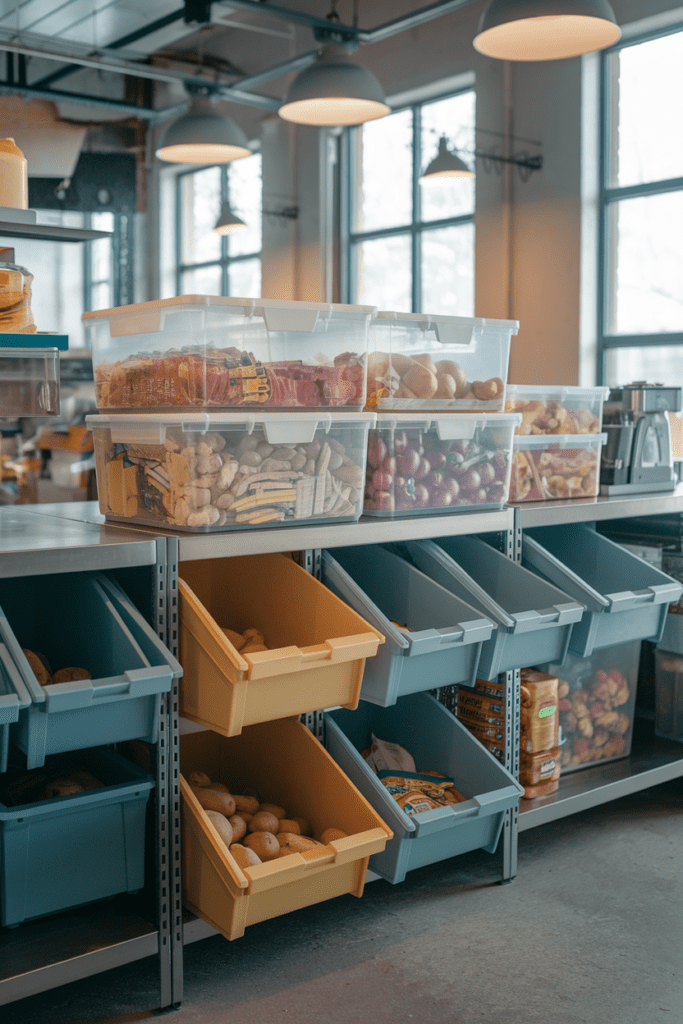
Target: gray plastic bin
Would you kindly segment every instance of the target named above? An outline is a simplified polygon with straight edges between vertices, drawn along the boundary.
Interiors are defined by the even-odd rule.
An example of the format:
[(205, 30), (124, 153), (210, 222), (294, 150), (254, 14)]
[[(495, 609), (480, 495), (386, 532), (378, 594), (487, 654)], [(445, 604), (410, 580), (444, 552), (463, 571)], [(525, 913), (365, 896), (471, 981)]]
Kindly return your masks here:
[(561, 588), (586, 607), (585, 614), (573, 628), (569, 646), (570, 651), (582, 657), (602, 648), (615, 646), (625, 641), (644, 640), (659, 641), (664, 627), (669, 603), (677, 602), (683, 592), (683, 586), (656, 568), (596, 531), (593, 524), (574, 524), (570, 526), (537, 528), (523, 535), (523, 564)]
[[(155, 783), (151, 775), (113, 752), (101, 749), (50, 758), (50, 769), (58, 769), (55, 774), (66, 774), (75, 768), (88, 770), (105, 785), (101, 788), (16, 806), (0, 803), (0, 924), (8, 926), (125, 892), (134, 892), (143, 887), (146, 806)], [(9, 774), (0, 779), (0, 792), (10, 778)]]
[[(397, 698), (403, 695), (460, 683), (472, 683), (476, 677), (482, 645), (496, 628), (495, 624), (397, 555), (379, 546), (339, 548), (323, 554), (322, 580), (328, 588), (360, 614), (387, 638), (375, 657), (366, 660), (360, 697), (385, 707), (396, 703)], [(392, 620), (409, 626), (412, 631), (406, 634), (394, 626)]]
[(24, 684), (18, 671), (11, 659), (5, 644), (0, 643), (0, 772), (6, 772), (8, 759), (10, 725), (18, 721), (20, 713), (30, 705), (31, 701), (28, 690)]
[[(181, 675), (181, 667), (117, 584), (97, 572), (61, 574), (0, 580), (0, 639), (5, 643), (32, 700), (10, 729), (10, 739), (26, 756), (28, 770), (43, 765), (46, 755), (136, 739), (156, 743), (161, 693), (169, 691), (174, 677)], [(53, 669), (74, 666), (89, 669), (93, 679), (40, 686), (21, 648), (44, 654)]]
[(569, 598), (566, 594), (512, 560), (479, 538), (469, 537), (450, 537), (432, 541), (414, 541), (404, 544), (410, 559), (433, 579), (489, 617), (497, 624), (497, 631), (483, 644), (478, 673), (480, 678), (493, 681), (499, 673), (549, 661), (562, 662), (566, 654), (572, 628), (581, 617), (585, 606)]
[[(392, 883), (402, 882), (410, 870), (476, 849), (494, 853), (502, 829), (505, 812), (516, 806), (523, 789), (512, 776), (443, 705), (428, 693), (419, 693), (400, 698), (393, 707), (383, 708), (361, 701), (357, 710), (336, 709), (325, 713), (325, 741), (328, 752), (394, 832), (384, 851), (370, 856), (369, 868)], [(409, 816), (392, 797), (359, 753), (370, 745), (373, 732), (379, 738), (398, 743), (410, 751), (419, 770), (436, 770), (454, 779), (455, 786), (468, 799), (464, 802)]]
[(655, 731), (657, 735), (683, 742), (683, 614), (668, 612), (663, 633), (655, 651)]

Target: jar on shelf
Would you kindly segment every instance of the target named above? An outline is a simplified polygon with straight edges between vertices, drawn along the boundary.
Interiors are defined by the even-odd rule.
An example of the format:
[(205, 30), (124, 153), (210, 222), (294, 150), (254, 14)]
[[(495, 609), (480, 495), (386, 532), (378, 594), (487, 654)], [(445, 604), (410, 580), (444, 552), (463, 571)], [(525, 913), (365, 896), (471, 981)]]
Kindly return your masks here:
[(0, 249), (0, 333), (22, 333), (31, 334), (36, 333), (36, 327), (31, 307), (31, 283), (34, 277), (27, 269), (14, 263), (14, 250), (9, 248)]
[(13, 138), (0, 139), (0, 207), (24, 209), (28, 209), (28, 182), (27, 161), (22, 151), (16, 144)]

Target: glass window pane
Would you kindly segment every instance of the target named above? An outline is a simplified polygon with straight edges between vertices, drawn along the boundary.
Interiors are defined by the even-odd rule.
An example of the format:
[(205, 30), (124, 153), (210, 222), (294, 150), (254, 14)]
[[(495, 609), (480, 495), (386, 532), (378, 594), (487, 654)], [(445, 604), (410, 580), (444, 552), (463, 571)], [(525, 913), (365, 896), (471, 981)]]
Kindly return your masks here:
[(683, 246), (683, 191), (625, 200), (610, 206), (606, 251), (613, 261), (607, 269), (609, 307), (606, 329), (608, 335), (683, 331)]
[(231, 208), (247, 224), (228, 236), (228, 252), (230, 256), (261, 252), (261, 217), (262, 195), (261, 160), (260, 154), (255, 154), (250, 157), (238, 160), (228, 166), (228, 192)]
[(637, 380), (677, 385), (683, 384), (683, 346), (662, 346), (633, 347), (607, 350), (605, 364), (605, 383), (609, 386), (619, 386)]
[(219, 258), (221, 254), (221, 237), (213, 231), (220, 209), (220, 167), (210, 167), (200, 171), (183, 175), (180, 179), (181, 263), (200, 263)]
[(683, 176), (683, 134), (677, 128), (683, 117), (683, 31), (621, 49), (609, 58), (613, 63), (614, 100), (618, 105), (618, 128), (611, 177), (612, 185), (625, 186)]
[(422, 313), (474, 316), (474, 224), (465, 224), (429, 231), (424, 231), (422, 235)]
[(91, 285), (91, 302), (93, 310), (99, 310), (112, 308), (113, 304), (111, 284), (107, 281)]
[(236, 297), (253, 298), (261, 298), (261, 259), (249, 259), (232, 262), (228, 268), (228, 295)]
[(380, 310), (411, 312), (412, 307), (412, 278), (411, 239), (410, 235), (400, 235), (365, 241), (354, 246), (358, 287), (356, 302), (360, 304), (376, 305)]
[(355, 178), (357, 206), (355, 216), (354, 232), (363, 232), (383, 228), (409, 224), (412, 218), (412, 150), (413, 118), (412, 111), (408, 109), (365, 124), (356, 131), (357, 161)]
[(183, 271), (181, 283), (182, 294), (213, 295), (222, 295), (222, 269), (219, 264), (211, 266)]
[[(440, 136), (445, 135), (448, 141), (449, 150), (456, 153), (470, 168), (474, 170), (475, 129), (475, 91), (468, 92), (422, 106), (421, 152), (423, 172), (437, 154)], [(421, 217), (423, 221), (441, 219), (474, 212), (475, 179), (457, 179), (444, 179), (421, 184)]]

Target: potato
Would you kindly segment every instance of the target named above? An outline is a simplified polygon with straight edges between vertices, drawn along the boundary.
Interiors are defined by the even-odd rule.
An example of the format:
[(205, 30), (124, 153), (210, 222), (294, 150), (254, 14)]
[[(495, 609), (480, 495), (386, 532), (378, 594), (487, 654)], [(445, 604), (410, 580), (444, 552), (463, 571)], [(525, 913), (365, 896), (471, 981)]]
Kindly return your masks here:
[(428, 399), (434, 396), (438, 388), (438, 384), (436, 375), (416, 361), (403, 376), (403, 380), (406, 387), (410, 389), (419, 398)]
[(229, 847), (233, 841), (233, 829), (228, 819), (222, 814), (214, 810), (207, 809), (206, 813), (226, 847)]
[(278, 819), (283, 819), (287, 817), (286, 809), (281, 806), (265, 802), (260, 804), (260, 810), (268, 812), (274, 815)]
[(285, 832), (301, 835), (301, 828), (296, 820), (283, 818), (279, 820), (278, 834)]
[(207, 774), (201, 771), (196, 771), (196, 770), (189, 773), (187, 780), (189, 785), (192, 786), (202, 787), (211, 785), (211, 780)]
[(224, 627), (220, 627), (223, 633), (237, 651), (239, 651), (243, 648), (247, 641), (243, 635), (231, 629)]
[(436, 367), (431, 356), (427, 353), (420, 354), (413, 357), (415, 361), (419, 363), (436, 376), (437, 372)]
[(234, 814), (229, 819), (233, 832), (233, 843), (238, 843), (243, 839), (247, 832), (247, 822), (239, 814)]
[(248, 824), (248, 830), (250, 833), (261, 832), (266, 832), (276, 834), (278, 830), (279, 820), (276, 816), (268, 811), (260, 810), (251, 819)]
[(219, 782), (208, 782), (208, 788), (214, 789), (214, 790), (228, 794), (230, 793), (228, 786), (223, 783)]
[(437, 376), (438, 387), (434, 397), (438, 399), (451, 399), (455, 397), (457, 388), (456, 381), (450, 374), (440, 372)]
[(317, 848), (320, 844), (314, 840), (297, 834), (284, 832), (277, 835), (276, 840), (280, 847), (286, 849), (290, 852), (295, 852), (302, 853)]
[(235, 803), (233, 798), (230, 794), (215, 790), (209, 787), (203, 787), (191, 786), (192, 790), (203, 809), (216, 811), (228, 818), (235, 813)]
[(42, 686), (50, 685), (52, 677), (50, 672), (46, 664), (46, 660), (43, 655), (34, 652), (28, 649), (22, 649), (24, 655), (39, 684)]
[(323, 845), (327, 845), (332, 841), (348, 837), (348, 834), (337, 828), (331, 827), (325, 830), (324, 830), (320, 837), (320, 840)]
[(452, 377), (456, 385), (456, 390), (455, 397), (463, 397), (468, 387), (467, 375), (463, 369), (458, 363), (451, 360), (441, 360), (436, 363), (437, 377), (441, 374), (447, 374)]
[(304, 836), (312, 836), (313, 832), (312, 828), (308, 820), (302, 817), (294, 817), (291, 819), (298, 824), (300, 830), (300, 834)]
[(253, 850), (259, 857), (263, 861), (269, 861), (277, 858), (279, 855), (280, 846), (276, 837), (271, 832), (259, 831), (248, 834), (244, 839), (243, 845), (248, 849)]
[(255, 851), (244, 846), (238, 843), (233, 843), (230, 848), (230, 854), (233, 856), (239, 867), (243, 869), (248, 867), (255, 866), (262, 863), (261, 859)]
[(258, 811), (260, 806), (258, 799), (252, 796), (233, 794), (233, 797), (235, 801), (236, 811), (239, 812), (243, 811), (253, 815)]
[(241, 650), (239, 654), (244, 655), (266, 651), (268, 650), (267, 645), (253, 641), (249, 641)]

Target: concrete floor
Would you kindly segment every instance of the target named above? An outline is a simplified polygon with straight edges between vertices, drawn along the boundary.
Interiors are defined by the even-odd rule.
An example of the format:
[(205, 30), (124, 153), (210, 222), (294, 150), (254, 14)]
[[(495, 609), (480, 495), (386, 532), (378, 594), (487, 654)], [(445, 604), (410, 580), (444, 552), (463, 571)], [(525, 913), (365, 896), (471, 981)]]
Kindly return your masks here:
[[(290, 1020), (300, 1024), (355, 1022), (437, 1024), (683, 1024), (683, 782), (676, 781), (520, 835), (519, 874), (512, 884), (498, 886), (500, 858), (476, 852), (416, 871), (400, 886), (373, 880), (361, 901), (348, 895), (250, 928), (243, 938), (229, 944), (219, 935), (187, 946), (185, 952), (185, 992), (182, 1006), (168, 1015), (173, 1024), (269, 1024)], [(1, 1024), (130, 1024), (159, 1017), (156, 961), (152, 958), (0, 1008)]]

